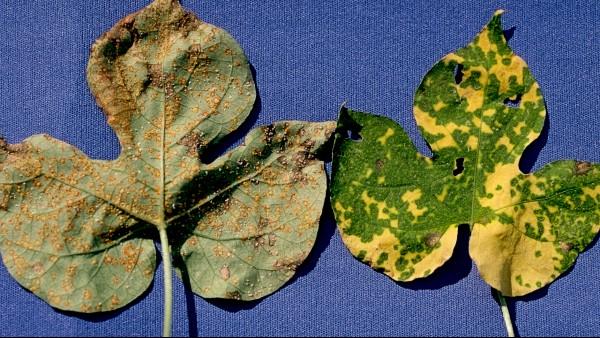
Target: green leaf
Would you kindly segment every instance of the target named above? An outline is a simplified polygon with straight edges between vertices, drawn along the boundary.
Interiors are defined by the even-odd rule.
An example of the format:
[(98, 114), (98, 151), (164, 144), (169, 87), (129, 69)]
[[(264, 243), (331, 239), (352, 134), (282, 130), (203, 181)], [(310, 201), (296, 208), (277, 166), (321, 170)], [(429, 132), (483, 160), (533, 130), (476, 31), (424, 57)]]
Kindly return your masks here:
[(145, 8), (121, 20), (93, 45), (87, 71), (89, 86), (119, 139), (123, 151), (115, 161), (91, 160), (74, 147), (45, 135), (32, 136), (16, 146), (0, 141), (0, 249), (6, 267), (18, 282), (54, 307), (79, 312), (96, 312), (117, 309), (137, 298), (152, 282), (156, 264), (155, 231), (168, 232), (178, 269), (187, 269), (194, 291), (203, 296), (248, 300), (260, 298), (276, 290), (292, 277), (295, 269), (306, 257), (314, 243), (326, 189), (326, 179), (323, 163), (316, 157), (333, 132), (334, 123), (280, 122), (251, 131), (242, 145), (207, 165), (199, 160), (244, 121), (252, 109), (256, 94), (251, 72), (243, 51), (230, 35), (221, 29), (200, 21), (174, 0), (157, 0)]
[[(541, 91), (524, 61), (510, 50), (503, 35), (499, 10), (469, 45), (443, 58), (425, 76), (415, 95), (414, 113), (421, 132), (431, 147), (433, 154), (431, 159), (420, 155), (402, 128), (392, 120), (343, 108), (340, 114), (335, 141), (331, 198), (339, 228), (345, 243), (353, 255), (396, 280), (406, 281), (428, 276), (451, 257), (457, 238), (458, 224), (471, 225), (470, 253), (485, 281), (504, 295), (515, 296), (527, 294), (548, 284), (573, 265), (577, 256), (593, 239), (600, 229), (600, 166), (579, 161), (560, 161), (549, 164), (534, 174), (521, 174), (518, 164), (524, 150), (541, 133), (546, 113)], [(358, 134), (361, 140), (347, 138), (347, 132)]]

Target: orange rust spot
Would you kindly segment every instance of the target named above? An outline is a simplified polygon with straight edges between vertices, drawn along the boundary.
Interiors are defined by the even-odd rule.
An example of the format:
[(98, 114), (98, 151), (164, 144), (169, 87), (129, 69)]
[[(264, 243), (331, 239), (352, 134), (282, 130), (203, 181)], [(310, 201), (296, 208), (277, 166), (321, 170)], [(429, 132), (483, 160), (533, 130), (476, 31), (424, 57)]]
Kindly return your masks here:
[(112, 284), (117, 287), (120, 285), (121, 281), (121, 279), (117, 276), (116, 275), (111, 278), (111, 280)]
[(117, 295), (113, 295), (111, 298), (111, 305), (114, 306), (118, 306), (120, 304), (120, 300), (118, 296)]
[(228, 280), (230, 277), (230, 271), (228, 267), (229, 266), (224, 266), (220, 269), (219, 273), (222, 279), (224, 280)]

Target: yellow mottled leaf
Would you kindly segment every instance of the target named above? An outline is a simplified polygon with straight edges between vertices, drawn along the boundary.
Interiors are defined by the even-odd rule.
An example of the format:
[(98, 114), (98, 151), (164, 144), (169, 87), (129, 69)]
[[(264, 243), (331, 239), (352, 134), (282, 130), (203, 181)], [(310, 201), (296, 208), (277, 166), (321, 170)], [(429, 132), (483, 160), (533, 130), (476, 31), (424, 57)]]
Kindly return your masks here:
[[(549, 164), (536, 173), (524, 175), (519, 169), (519, 161), (525, 148), (538, 137), (544, 124), (546, 112), (541, 91), (524, 61), (508, 47), (500, 23), (502, 11), (498, 11), (472, 42), (436, 63), (423, 79), (415, 95), (414, 114), (421, 132), (435, 155), (430, 159), (418, 154), (411, 141), (398, 124), (386, 118), (341, 108), (335, 142), (331, 200), (343, 240), (353, 255), (396, 280), (407, 281), (427, 276), (449, 259), (456, 242), (458, 224), (471, 225), (470, 253), (485, 281), (506, 296), (525, 295), (548, 284), (573, 265), (577, 256), (593, 239), (600, 229), (600, 166), (580, 161), (560, 161)], [(360, 141), (346, 138), (347, 131), (360, 134)]]

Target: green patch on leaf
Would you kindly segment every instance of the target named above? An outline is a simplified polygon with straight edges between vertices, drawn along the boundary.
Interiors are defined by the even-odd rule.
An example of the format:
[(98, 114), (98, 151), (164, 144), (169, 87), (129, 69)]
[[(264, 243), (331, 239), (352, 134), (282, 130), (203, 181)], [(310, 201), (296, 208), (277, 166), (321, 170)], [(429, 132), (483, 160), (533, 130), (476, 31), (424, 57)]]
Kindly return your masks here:
[[(387, 118), (341, 108), (335, 140), (331, 198), (337, 222), (345, 244), (355, 256), (396, 280), (406, 281), (427, 276), (450, 258), (456, 242), (458, 224), (471, 224), (470, 254), (487, 283), (507, 296), (525, 295), (549, 283), (574, 264), (577, 256), (593, 239), (600, 229), (600, 166), (579, 161), (560, 161), (549, 164), (534, 174), (521, 174), (518, 164), (525, 148), (538, 137), (543, 126), (546, 113), (541, 91), (524, 61), (510, 50), (503, 35), (499, 10), (471, 43), (435, 64), (422, 81), (415, 95), (414, 114), (421, 132), (431, 147), (434, 157), (428, 158), (419, 153), (399, 124)], [(349, 131), (360, 136), (360, 140), (349, 140), (346, 135)], [(378, 259), (385, 252), (387, 260)]]
[(115, 161), (91, 160), (74, 147), (45, 135), (34, 136), (15, 146), (0, 141), (0, 248), (6, 268), (18, 282), (54, 307), (77, 312), (93, 312), (113, 310), (128, 304), (146, 290), (153, 280), (156, 263), (155, 230), (169, 234), (169, 243), (178, 269), (185, 269), (194, 292), (206, 297), (252, 300), (272, 293), (289, 280), (313, 247), (325, 196), (326, 178), (323, 163), (316, 157), (335, 129), (334, 123), (280, 122), (251, 131), (242, 145), (209, 164), (199, 160), (242, 124), (252, 109), (256, 94), (250, 68), (242, 50), (230, 35), (221, 29), (201, 21), (181, 7), (178, 1), (157, 0), (145, 8), (121, 20), (93, 45), (87, 71), (89, 86), (119, 139), (123, 151)]

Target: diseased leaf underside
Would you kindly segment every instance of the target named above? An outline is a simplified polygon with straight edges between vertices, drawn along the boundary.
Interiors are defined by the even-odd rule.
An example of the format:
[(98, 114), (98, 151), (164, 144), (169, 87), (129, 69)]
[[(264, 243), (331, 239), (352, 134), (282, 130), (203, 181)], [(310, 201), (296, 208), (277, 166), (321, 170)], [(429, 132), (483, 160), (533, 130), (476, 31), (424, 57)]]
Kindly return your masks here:
[(122, 148), (119, 158), (113, 161), (91, 160), (74, 147), (45, 135), (32, 136), (16, 146), (0, 140), (0, 249), (6, 267), (19, 283), (55, 307), (78, 312), (108, 311), (124, 306), (139, 296), (152, 283), (156, 262), (153, 234), (156, 228), (167, 228), (179, 268), (187, 270), (195, 292), (207, 297), (256, 299), (273, 292), (290, 279), (296, 266), (302, 262), (313, 245), (326, 187), (324, 165), (316, 157), (335, 128), (334, 123), (282, 122), (250, 131), (245, 144), (209, 164), (203, 164), (199, 159), (245, 120), (253, 105), (256, 95), (248, 62), (240, 47), (225, 31), (200, 21), (174, 0), (157, 0), (145, 8), (121, 20), (93, 45), (88, 66), (88, 83), (110, 125), (116, 132)]
[[(238, 299), (255, 299), (271, 293), (279, 288), (292, 277), (297, 267), (305, 260), (315, 241), (327, 185), (323, 163), (316, 158), (335, 129), (335, 122), (316, 123), (280, 122), (253, 131), (246, 137), (245, 146), (236, 149), (213, 164), (213, 169), (202, 172), (189, 186), (196, 192), (182, 194), (201, 202), (197, 203), (178, 219), (174, 219), (172, 224), (196, 225), (191, 236), (183, 243), (179, 251), (182, 259), (186, 263), (191, 285), (195, 292), (205, 297), (222, 297)], [(221, 192), (217, 198), (210, 195), (213, 191)], [(177, 202), (185, 204), (184, 200)]]
[[(471, 224), (470, 253), (484, 279), (507, 296), (523, 295), (550, 283), (573, 264), (577, 255), (591, 242), (600, 228), (600, 168), (587, 162), (563, 161), (552, 163), (535, 173), (527, 175), (521, 173), (518, 164), (525, 147), (539, 136), (545, 119), (545, 106), (540, 89), (523, 60), (510, 50), (503, 35), (499, 11), (469, 45), (443, 58), (425, 76), (415, 95), (414, 114), (421, 132), (435, 153), (432, 159), (420, 155), (401, 127), (391, 120), (342, 108), (335, 144), (332, 185), (332, 204), (345, 243), (355, 256), (397, 280), (407, 281), (427, 276), (449, 259), (455, 246), (458, 224)], [(344, 134), (349, 131), (360, 134), (360, 140), (351, 140)]]

